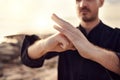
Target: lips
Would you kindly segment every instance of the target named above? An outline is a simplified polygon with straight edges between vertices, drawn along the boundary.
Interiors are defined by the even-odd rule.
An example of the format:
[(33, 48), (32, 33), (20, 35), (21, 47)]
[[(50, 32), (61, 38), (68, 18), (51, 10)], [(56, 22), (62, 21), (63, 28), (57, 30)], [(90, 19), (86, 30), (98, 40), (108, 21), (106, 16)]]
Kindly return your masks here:
[(84, 7), (80, 9), (80, 12), (86, 13), (91, 11), (86, 7)]
[(87, 10), (81, 10), (80, 12), (86, 13), (90, 11)]

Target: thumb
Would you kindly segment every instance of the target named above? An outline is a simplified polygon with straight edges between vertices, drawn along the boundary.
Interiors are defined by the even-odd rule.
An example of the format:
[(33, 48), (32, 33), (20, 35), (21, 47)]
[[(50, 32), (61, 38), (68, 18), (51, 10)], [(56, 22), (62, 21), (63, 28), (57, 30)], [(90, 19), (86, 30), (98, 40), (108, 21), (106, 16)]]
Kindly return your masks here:
[(57, 39), (61, 48), (66, 49), (69, 45), (69, 41), (64, 35), (60, 34), (60, 35)]

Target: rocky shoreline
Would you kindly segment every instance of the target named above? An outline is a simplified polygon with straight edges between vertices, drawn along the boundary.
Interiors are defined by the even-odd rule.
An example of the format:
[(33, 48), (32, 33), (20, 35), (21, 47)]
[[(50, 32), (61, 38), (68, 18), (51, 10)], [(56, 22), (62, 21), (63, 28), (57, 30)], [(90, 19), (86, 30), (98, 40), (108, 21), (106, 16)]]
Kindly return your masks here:
[(8, 64), (4, 65), (4, 67), (2, 71), (3, 71), (3, 74), (0, 78), (0, 80), (57, 80), (57, 57), (52, 59), (51, 59), (45, 62), (46, 63), (42, 66), (44, 67), (38, 68), (33, 68), (35, 69), (31, 68), (30, 68), (22, 64)]
[(57, 63), (58, 57), (53, 58), (49, 60), (46, 60), (43, 66), (44, 67), (38, 68), (30, 68), (26, 66), (21, 63), (20, 54), (20, 49), (25, 35), (23, 34), (21, 34), (19, 35), (6, 36), (5, 38), (8, 39), (0, 43), (0, 80), (57, 80)]

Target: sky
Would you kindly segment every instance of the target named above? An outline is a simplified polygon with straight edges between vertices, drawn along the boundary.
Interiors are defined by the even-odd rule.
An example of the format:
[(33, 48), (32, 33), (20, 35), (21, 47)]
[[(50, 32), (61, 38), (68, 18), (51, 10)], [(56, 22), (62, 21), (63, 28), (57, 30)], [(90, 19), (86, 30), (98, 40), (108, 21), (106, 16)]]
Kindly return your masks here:
[[(75, 26), (77, 26), (79, 23), (79, 21), (76, 15), (75, 4), (75, 0), (0, 0), (0, 32), (0, 36), (12, 35), (22, 33), (30, 34), (34, 34), (51, 33), (56, 31), (53, 29), (53, 25), (55, 24), (51, 19), (51, 17), (52, 13), (56, 13), (59, 16), (65, 20), (66, 20)], [(120, 0), (105, 0), (105, 4), (104, 5), (100, 10), (100, 17), (105, 23), (110, 25), (112, 26), (119, 27), (120, 23), (120, 10), (119, 6), (120, 4)]]

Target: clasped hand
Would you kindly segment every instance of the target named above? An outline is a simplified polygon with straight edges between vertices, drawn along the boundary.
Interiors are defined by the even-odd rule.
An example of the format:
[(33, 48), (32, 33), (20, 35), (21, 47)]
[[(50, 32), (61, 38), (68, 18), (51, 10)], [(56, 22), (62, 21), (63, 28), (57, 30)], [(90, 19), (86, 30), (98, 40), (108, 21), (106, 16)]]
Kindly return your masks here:
[(80, 30), (74, 27), (74, 26), (67, 22), (57, 16), (58, 15), (53, 14), (51, 18), (52, 18), (52, 20), (56, 22), (58, 25), (54, 25), (54, 27), (58, 32), (59, 30), (60, 34), (64, 35), (64, 38), (68, 40), (66, 41), (69, 41), (75, 48), (76, 49), (77, 49), (81, 56), (86, 57), (87, 57), (87, 54), (85, 53), (88, 53), (87, 50), (88, 49), (91, 47), (91, 44), (86, 38)]
[(48, 38), (44, 40), (44, 46), (47, 52), (53, 51), (60, 52), (68, 50), (74, 50), (76, 49), (79, 53), (80, 55), (86, 58), (90, 57), (89, 56), (89, 50), (92, 50), (93, 46), (86, 38), (80, 30), (74, 27), (74, 26), (67, 22), (57, 16), (58, 15), (53, 14), (51, 18), (52, 18), (52, 20), (56, 22), (58, 25), (54, 25), (54, 27), (58, 32), (59, 30), (59, 33), (52, 35), (54, 36), (48, 37)]

